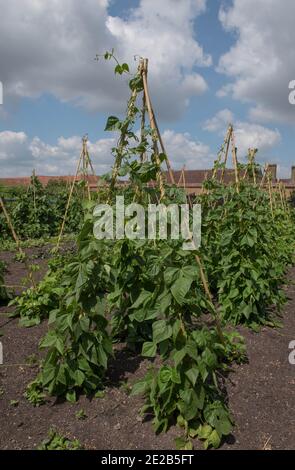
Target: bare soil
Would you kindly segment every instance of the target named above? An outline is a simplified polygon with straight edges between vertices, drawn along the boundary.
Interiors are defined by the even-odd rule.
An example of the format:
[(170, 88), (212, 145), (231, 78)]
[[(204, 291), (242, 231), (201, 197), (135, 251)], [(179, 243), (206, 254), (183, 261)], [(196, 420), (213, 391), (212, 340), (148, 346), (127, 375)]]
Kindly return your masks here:
[[(142, 404), (142, 398), (129, 396), (128, 383), (132, 383), (145, 374), (149, 362), (127, 351), (122, 344), (118, 346), (115, 360), (111, 363), (104, 397), (90, 399), (83, 396), (74, 404), (52, 398), (39, 408), (34, 408), (23, 396), (26, 386), (36, 375), (38, 370), (36, 365), (28, 365), (28, 359), (34, 355), (39, 359), (38, 342), (47, 330), (46, 321), (36, 327), (27, 329), (19, 327), (17, 319), (9, 318), (7, 314), (13, 307), (0, 306), (0, 329), (4, 355), (4, 366), (0, 366), (0, 449), (34, 449), (46, 438), (50, 428), (54, 428), (61, 434), (71, 439), (79, 439), (84, 448), (95, 449), (153, 449), (157, 450), (174, 449), (174, 438), (181, 434), (176, 427), (171, 427), (167, 434), (155, 435), (150, 421), (142, 421), (138, 412)], [(286, 289), (289, 300), (282, 314), (283, 329), (263, 328), (258, 334), (243, 328), (239, 328), (246, 340), (248, 363), (234, 366), (225, 383), (229, 406), (235, 421), (234, 433), (222, 444), (222, 449), (279, 449), (283, 450), (295, 448), (295, 366), (289, 365), (289, 342), (295, 339), (295, 268), (291, 268), (289, 275), (291, 282)], [(13, 253), (4, 252), (0, 254), (0, 258), (8, 264), (6, 283), (10, 285), (20, 284), (22, 278), (26, 276), (26, 269), (23, 263), (15, 262)], [(45, 273), (50, 249), (39, 248), (24, 250), (41, 268), (37, 275), (39, 279)], [(87, 416), (86, 420), (79, 420), (75, 415), (82, 408)], [(12, 399), (18, 402), (16, 407), (11, 404)], [(197, 441), (194, 447), (203, 448)]]

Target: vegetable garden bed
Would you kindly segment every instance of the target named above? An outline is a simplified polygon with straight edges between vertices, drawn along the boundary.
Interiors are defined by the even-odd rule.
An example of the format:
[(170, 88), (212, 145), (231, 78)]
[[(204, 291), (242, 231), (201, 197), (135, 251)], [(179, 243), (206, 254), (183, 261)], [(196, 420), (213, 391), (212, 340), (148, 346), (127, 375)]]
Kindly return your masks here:
[[(36, 366), (33, 360), (34, 355), (39, 359), (38, 342), (47, 330), (46, 322), (30, 329), (18, 327), (18, 319), (9, 319), (4, 315), (8, 308), (3, 305), (0, 309), (0, 330), (4, 334), (1, 338), (4, 348), (6, 364), (27, 364), (23, 366), (0, 368), (0, 420), (1, 424), (0, 449), (31, 449), (37, 447), (46, 438), (50, 428), (54, 428), (61, 434), (71, 439), (78, 439), (86, 448), (95, 449), (171, 449), (175, 448), (174, 438), (179, 435), (179, 429), (172, 427), (167, 434), (155, 435), (150, 420), (141, 421), (137, 412), (143, 403), (142, 398), (130, 396), (127, 382), (131, 384), (143, 377), (147, 369), (148, 361), (127, 351), (122, 344), (117, 346), (117, 360), (111, 363), (108, 374), (108, 384), (103, 398), (87, 398), (83, 396), (74, 404), (52, 398), (44, 405), (34, 408), (23, 396), (26, 386), (36, 375)], [(252, 332), (246, 328), (238, 328), (246, 340), (249, 363), (236, 366), (226, 379), (224, 384), (227, 389), (229, 404), (235, 423), (233, 432), (222, 445), (222, 449), (293, 449), (295, 439), (294, 415), (295, 403), (294, 385), (295, 387), (294, 368), (288, 362), (288, 346), (295, 328), (295, 294), (294, 283), (286, 291), (289, 301), (282, 313), (283, 328), (277, 330), (265, 327), (258, 333)], [(26, 274), (24, 264), (14, 261), (14, 253), (1, 253), (0, 258), (7, 263), (8, 271), (5, 276), (7, 283), (18, 284)], [(38, 256), (38, 263), (43, 263), (42, 274), (46, 268), (47, 259), (41, 261), (42, 254), (40, 248), (30, 249), (29, 254)], [(76, 414), (82, 409), (86, 412), (87, 419), (77, 419)], [(289, 278), (295, 283), (295, 268), (289, 271)], [(202, 448), (201, 444), (196, 440), (195, 447)], [(13, 399), (19, 404), (14, 406), (10, 404)]]

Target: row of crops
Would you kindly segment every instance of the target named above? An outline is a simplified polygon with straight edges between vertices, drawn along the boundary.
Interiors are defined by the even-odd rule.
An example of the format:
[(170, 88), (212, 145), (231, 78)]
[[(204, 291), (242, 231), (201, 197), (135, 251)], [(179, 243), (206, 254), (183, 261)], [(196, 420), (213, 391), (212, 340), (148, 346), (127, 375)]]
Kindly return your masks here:
[[(53, 237), (58, 236), (68, 200), (69, 188), (67, 184), (61, 181), (51, 181), (45, 186), (42, 185), (37, 177), (33, 174), (29, 187), (0, 187), (0, 196), (4, 202), (13, 226), (18, 236), (21, 240), (36, 239)], [(64, 231), (65, 234), (77, 233), (83, 221), (81, 201), (81, 197), (83, 192), (83, 180), (75, 186), (75, 191), (71, 199)], [(3, 211), (0, 211), (0, 244), (4, 245), (4, 243), (13, 240), (12, 235)]]
[[(191, 449), (195, 438), (202, 440), (206, 448), (220, 446), (223, 438), (232, 432), (234, 423), (227, 404), (224, 388), (226, 374), (233, 362), (241, 363), (246, 355), (243, 339), (235, 328), (240, 324), (258, 331), (261, 326), (277, 326), (278, 315), (286, 299), (282, 289), (288, 268), (294, 262), (294, 211), (279, 194), (266, 191), (256, 178), (257, 165), (252, 161), (237, 170), (245, 176), (230, 185), (224, 185), (219, 176), (224, 164), (217, 160), (213, 176), (205, 182), (203, 192), (190, 201), (202, 205), (202, 243), (199, 250), (189, 251), (183, 250), (183, 240), (96, 239), (93, 233), (95, 200), (83, 203), (84, 220), (78, 236), (76, 253), (64, 256), (56, 254), (51, 260), (48, 273), (36, 287), (32, 286), (13, 302), (24, 326), (31, 326), (43, 320), (48, 321), (49, 329), (39, 345), (46, 353), (37, 376), (27, 387), (26, 398), (35, 406), (41, 405), (49, 394), (75, 402), (80, 394), (93, 395), (104, 387), (110, 359), (115, 357), (115, 343), (120, 342), (136, 354), (150, 360), (150, 367), (145, 377), (132, 385), (132, 394), (142, 394), (145, 401), (141, 413), (152, 417), (155, 433), (165, 432), (174, 423), (181, 429), (176, 444), (179, 449)], [(138, 97), (144, 91), (146, 95), (144, 70), (140, 69), (130, 82), (131, 95), (125, 118), (109, 117), (106, 130), (119, 132), (118, 146), (113, 150), (115, 161), (112, 173), (105, 178), (109, 181), (109, 190), (99, 198), (115, 208), (117, 194), (124, 195), (126, 203), (135, 201), (147, 209), (149, 203), (182, 204), (188, 202), (184, 190), (174, 185), (166, 186), (160, 166), (168, 157), (159, 150), (159, 136), (155, 126), (146, 124), (143, 111), (137, 107)], [(129, 177), (129, 186), (119, 188), (116, 183), (119, 176)], [(138, 121), (141, 125), (141, 137), (136, 131)]]

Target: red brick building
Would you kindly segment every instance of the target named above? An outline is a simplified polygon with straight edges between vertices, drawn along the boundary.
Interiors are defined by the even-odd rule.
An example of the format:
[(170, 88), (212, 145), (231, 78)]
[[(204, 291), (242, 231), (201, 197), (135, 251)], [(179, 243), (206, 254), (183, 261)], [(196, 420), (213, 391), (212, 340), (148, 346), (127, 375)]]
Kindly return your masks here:
[[(174, 175), (175, 183), (181, 187), (185, 187), (188, 194), (197, 194), (201, 192), (203, 182), (212, 175), (212, 169), (206, 170), (185, 170), (173, 171)], [(5, 186), (13, 186), (20, 185), (27, 186), (30, 182), (30, 177), (17, 177), (15, 178), (0, 178), (0, 185)], [(43, 185), (47, 185), (49, 181), (64, 181), (69, 183), (73, 180), (73, 176), (38, 176), (38, 178)], [(295, 191), (295, 166), (292, 166), (290, 178), (281, 180), (285, 186), (287, 194), (289, 194)], [(224, 175), (224, 182), (227, 184), (234, 182), (235, 178), (234, 171), (233, 169), (226, 169)], [(88, 176), (88, 180), (90, 184), (90, 189), (95, 190), (100, 179), (100, 176)], [(277, 165), (273, 164), (268, 166), (272, 174), (273, 186), (279, 181), (277, 177)], [(168, 183), (172, 183), (168, 173), (164, 173)], [(78, 180), (82, 179), (83, 177), (79, 175)]]

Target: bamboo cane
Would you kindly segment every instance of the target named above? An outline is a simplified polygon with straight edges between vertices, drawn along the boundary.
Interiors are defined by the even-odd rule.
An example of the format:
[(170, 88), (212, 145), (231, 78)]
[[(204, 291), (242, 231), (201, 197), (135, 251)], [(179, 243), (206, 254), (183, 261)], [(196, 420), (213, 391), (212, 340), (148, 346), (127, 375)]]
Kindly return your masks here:
[(185, 176), (186, 166), (184, 165), (182, 170), (183, 180), (183, 185), (185, 192), (186, 190), (186, 180)]
[(88, 167), (90, 166), (92, 174), (92, 176), (96, 177), (95, 176), (95, 171), (93, 166), (92, 161), (89, 154), (88, 149), (87, 143), (88, 141), (87, 137), (84, 137), (83, 140), (83, 149), (85, 157), (86, 163), (87, 182), (88, 190), (88, 194), (89, 200), (91, 200), (91, 196), (89, 178)]
[(271, 185), (271, 180), (269, 172), (267, 175), (268, 185), (269, 196), (271, 211), (272, 217), (274, 220), (274, 214), (273, 201), (273, 197)]
[(229, 129), (228, 129), (221, 148), (219, 152), (218, 152), (216, 165), (215, 166), (213, 170), (212, 179), (215, 179), (217, 175), (218, 165), (220, 164), (222, 156), (225, 152), (225, 148), (227, 144), (228, 140), (228, 137)]
[(203, 195), (204, 194), (208, 194), (208, 192), (206, 188), (205, 190), (204, 183), (208, 181), (208, 172), (206, 172), (205, 175), (204, 182), (203, 182), (201, 194)]
[(18, 250), (24, 261), (26, 268), (28, 271), (29, 278), (31, 281), (33, 287), (36, 287), (36, 283), (29, 265), (26, 259), (26, 255), (24, 251), (22, 249), (20, 243), (20, 241), (16, 233), (14, 228), (10, 217), (7, 211), (3, 200), (1, 196), (0, 198), (0, 204), (2, 209), (8, 225), (10, 229), (15, 242)]
[(233, 126), (229, 125), (227, 133), (226, 148), (224, 161), (224, 165), (222, 169), (220, 180), (220, 183), (222, 183), (224, 178), (225, 171), (228, 158), (229, 149), (231, 137), (232, 131), (232, 127)]
[(63, 233), (67, 216), (75, 185), (79, 171), (81, 163), (83, 156), (83, 149), (82, 149), (79, 160), (77, 166), (75, 175), (73, 180), (71, 186), (67, 202), (65, 213), (63, 218), (62, 223), (55, 250), (58, 251)]
[(242, 179), (245, 180), (246, 180), (246, 178), (248, 174), (248, 165), (246, 168)]
[(19, 239), (16, 233), (9, 215), (4, 204), (2, 197), (0, 197), (0, 204), (2, 209), (8, 225), (12, 234), (17, 247), (19, 251), (22, 256), (25, 256), (25, 254), (21, 247)]
[(255, 167), (255, 155), (257, 151), (256, 149), (252, 149), (252, 161), (251, 159), (252, 171), (254, 184), (255, 186), (257, 185), (257, 181)]
[(262, 189), (264, 185), (266, 177), (268, 170), (268, 165), (266, 164), (265, 163), (264, 170), (261, 182), (260, 183), (260, 189)]
[(285, 208), (285, 207), (283, 198), (281, 185), (281, 181), (278, 181), (277, 186), (278, 192), (280, 197), (281, 207), (284, 212)]
[(156, 125), (154, 113), (152, 107), (148, 89), (147, 81), (147, 77), (148, 59), (144, 59), (142, 62), (142, 75), (143, 81), (144, 91), (148, 112), (150, 123), (151, 128), (154, 132), (153, 136), (154, 152), (156, 163), (158, 167), (157, 178), (158, 183), (160, 191), (160, 201), (165, 195), (165, 190), (163, 178), (163, 175), (161, 171), (161, 163), (159, 157), (159, 152), (157, 142), (157, 136), (159, 140), (159, 134), (157, 130)]
[(182, 169), (181, 171), (177, 185), (177, 187), (179, 187), (182, 179)]
[(32, 177), (33, 181), (33, 200), (35, 216), (36, 218), (36, 196), (35, 179), (36, 176), (35, 169), (33, 169), (33, 175), (32, 173), (33, 179)]
[(282, 181), (280, 181), (280, 192), (282, 200), (283, 209), (287, 212), (289, 212), (288, 209), (288, 205), (286, 197), (285, 188), (285, 187)]
[(239, 192), (239, 179), (238, 164), (237, 155), (237, 151), (235, 143), (235, 140), (233, 128), (232, 126), (231, 138), (232, 148), (232, 158), (235, 172), (235, 176), (236, 188), (238, 194)]
[[(141, 127), (141, 142), (143, 142), (144, 138), (145, 122), (146, 104), (146, 100), (145, 93), (143, 93), (142, 102), (142, 108)], [(146, 156), (146, 152), (145, 151), (141, 153), (140, 158), (141, 162), (145, 162), (147, 158)]]
[(286, 188), (284, 184), (282, 182), (282, 190), (285, 203), (286, 209), (289, 215), (290, 215), (291, 212), (289, 203), (288, 202), (286, 191)]
[[(188, 202), (189, 200), (189, 206), (191, 210), (193, 207), (193, 205), (191, 199), (190, 194), (187, 194)], [(184, 189), (186, 192), (186, 183), (185, 172), (183, 172), (183, 181)], [(185, 169), (185, 164), (184, 167)]]
[(167, 153), (165, 147), (157, 122), (151, 101), (148, 86), (147, 76), (148, 70), (148, 59), (144, 59), (141, 61), (142, 67), (142, 73), (144, 89), (144, 93), (151, 125), (151, 128), (155, 130), (160, 144), (161, 149), (163, 153), (167, 157), (165, 158), (167, 168), (172, 184), (175, 184), (175, 179)]
[(181, 187), (180, 186), (181, 180), (183, 185), (184, 183), (184, 172), (185, 164), (182, 168), (179, 179), (177, 185), (177, 187)]

